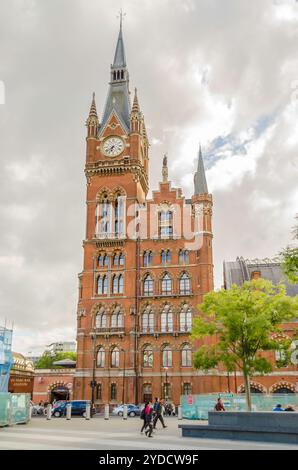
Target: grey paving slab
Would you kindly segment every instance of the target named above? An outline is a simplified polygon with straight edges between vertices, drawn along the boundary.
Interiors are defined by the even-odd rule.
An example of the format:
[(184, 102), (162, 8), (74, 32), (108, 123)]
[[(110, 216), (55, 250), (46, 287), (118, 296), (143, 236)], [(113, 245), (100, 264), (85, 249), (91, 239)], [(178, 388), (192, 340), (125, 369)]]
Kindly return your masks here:
[(33, 418), (29, 425), (19, 425), (11, 427), (0, 428), (0, 449), (57, 450), (79, 450), (83, 449), (106, 450), (196, 450), (260, 449), (278, 449), (297, 450), (298, 446), (282, 444), (253, 442), (244, 442), (216, 439), (182, 438), (178, 424), (190, 422), (188, 421), (179, 421), (174, 418), (166, 420), (168, 427), (164, 429), (159, 429), (154, 433), (154, 437), (150, 439), (140, 433), (142, 421), (138, 418), (132, 418), (125, 421), (120, 418), (114, 418), (108, 421), (98, 417), (88, 421), (81, 418), (73, 418), (70, 422), (63, 418), (59, 418), (48, 421), (44, 418)]

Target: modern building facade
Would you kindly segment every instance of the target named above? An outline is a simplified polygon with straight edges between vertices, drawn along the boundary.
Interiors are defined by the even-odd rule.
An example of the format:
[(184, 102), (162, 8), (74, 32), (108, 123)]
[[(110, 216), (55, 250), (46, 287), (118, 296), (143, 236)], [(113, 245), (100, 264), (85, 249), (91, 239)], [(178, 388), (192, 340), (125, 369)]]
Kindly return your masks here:
[(76, 342), (74, 341), (66, 341), (62, 342), (58, 342), (52, 343), (49, 345), (47, 347), (46, 351), (53, 355), (54, 355), (61, 352), (76, 352)]
[(79, 275), (79, 297), (77, 315), (77, 365), (74, 387), (74, 399), (93, 399), (97, 403), (139, 403), (158, 395), (179, 404), (181, 394), (197, 393), (219, 389), (218, 376), (212, 386), (210, 379), (192, 368), (192, 344), (190, 338), (193, 317), (198, 315), (197, 305), (201, 302), (205, 293), (213, 289), (212, 233), (212, 196), (208, 191), (201, 148), (198, 153), (197, 171), (194, 176), (194, 187), (192, 199), (185, 199), (181, 189), (173, 188), (168, 178), (167, 156), (161, 163), (161, 181), (152, 198), (148, 199), (149, 144), (144, 117), (141, 111), (136, 89), (132, 106), (130, 102), (129, 79), (121, 24), (113, 63), (111, 67), (108, 94), (101, 121), (98, 117), (94, 93), (87, 122), (86, 157), (85, 173), (87, 182), (86, 207), (86, 235), (83, 242), (84, 256), (83, 270)]

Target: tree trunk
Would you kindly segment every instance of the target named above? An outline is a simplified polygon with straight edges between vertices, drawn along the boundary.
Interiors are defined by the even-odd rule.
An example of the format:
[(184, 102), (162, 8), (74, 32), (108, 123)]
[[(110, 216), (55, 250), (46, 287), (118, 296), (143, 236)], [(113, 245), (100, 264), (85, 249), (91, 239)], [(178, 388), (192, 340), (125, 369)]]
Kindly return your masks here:
[(247, 411), (251, 411), (252, 408), (251, 403), (251, 398), (250, 381), (250, 377), (246, 372), (244, 368), (243, 372), (245, 388), (246, 404)]

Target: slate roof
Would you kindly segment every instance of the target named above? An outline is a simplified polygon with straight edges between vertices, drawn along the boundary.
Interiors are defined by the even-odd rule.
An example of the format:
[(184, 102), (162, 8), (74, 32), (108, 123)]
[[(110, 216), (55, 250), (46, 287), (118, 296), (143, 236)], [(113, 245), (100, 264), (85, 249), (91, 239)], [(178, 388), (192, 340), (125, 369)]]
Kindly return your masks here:
[(237, 257), (236, 261), (228, 262), (224, 261), (223, 265), (224, 275), (224, 285), (226, 289), (230, 289), (233, 283), (240, 286), (246, 281), (251, 279), (252, 273), (256, 271), (260, 272), (262, 278), (270, 281), (275, 285), (281, 282), (285, 283), (287, 295), (292, 296), (298, 295), (298, 284), (289, 284), (287, 281), (285, 276), (282, 271), (280, 262), (278, 258), (268, 259), (270, 258), (249, 260), (242, 257)]

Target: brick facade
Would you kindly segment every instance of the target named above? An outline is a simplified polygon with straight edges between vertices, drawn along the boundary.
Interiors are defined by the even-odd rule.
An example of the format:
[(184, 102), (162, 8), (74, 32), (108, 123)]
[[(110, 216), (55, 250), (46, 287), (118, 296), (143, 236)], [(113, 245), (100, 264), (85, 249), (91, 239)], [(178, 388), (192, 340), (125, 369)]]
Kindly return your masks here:
[[(192, 318), (197, 314), (196, 305), (201, 302), (204, 294), (213, 289), (212, 232), (212, 197), (209, 193), (196, 194), (189, 200), (185, 200), (181, 189), (172, 188), (167, 178), (166, 158), (164, 159), (163, 180), (149, 201), (147, 197), (148, 187), (149, 146), (144, 119), (140, 109), (136, 92), (128, 123), (124, 108), (117, 104), (127, 73), (125, 60), (121, 62), (122, 32), (120, 31), (111, 77), (110, 89), (106, 106), (110, 113), (100, 125), (98, 121), (94, 95), (87, 123), (87, 144), (85, 173), (87, 180), (87, 213), (86, 236), (83, 243), (84, 255), (83, 271), (79, 276), (79, 291), (77, 337), (77, 366), (73, 397), (80, 399), (91, 397), (91, 382), (96, 383), (95, 401), (99, 403), (141, 402), (147, 397), (162, 396), (178, 403), (183, 389), (197, 393), (203, 388), (201, 377), (189, 364), (192, 346), (189, 335)], [(194, 233), (196, 220), (200, 220), (201, 237), (195, 242), (194, 235), (184, 236), (184, 212), (188, 215), (189, 231)], [(120, 154), (108, 155), (109, 149), (114, 152), (114, 143), (120, 147)], [(124, 80), (119, 81), (123, 70)], [(122, 102), (126, 98), (123, 90)]]

